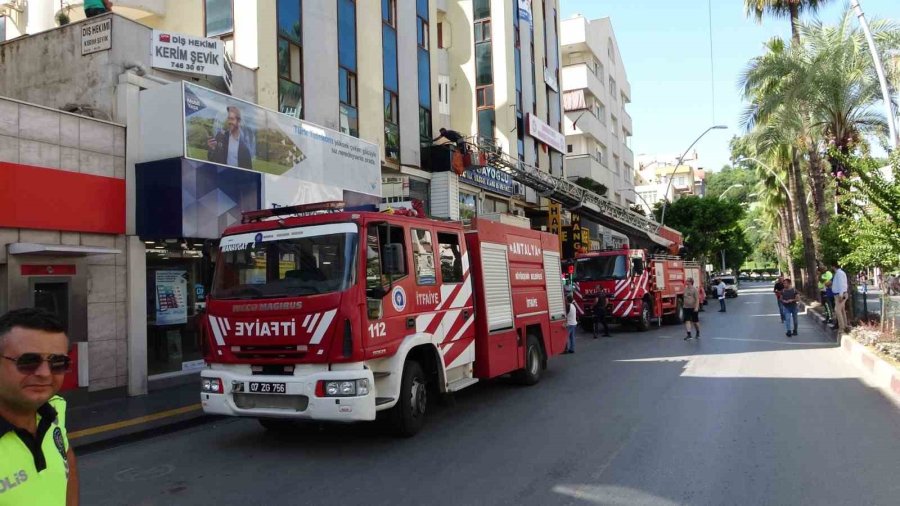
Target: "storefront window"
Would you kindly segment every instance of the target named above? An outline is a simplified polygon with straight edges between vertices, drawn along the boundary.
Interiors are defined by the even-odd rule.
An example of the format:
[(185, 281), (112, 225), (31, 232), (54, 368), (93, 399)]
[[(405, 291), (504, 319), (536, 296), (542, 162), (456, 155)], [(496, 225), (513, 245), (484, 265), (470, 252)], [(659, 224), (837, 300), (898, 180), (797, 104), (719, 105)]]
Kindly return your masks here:
[(477, 216), (477, 199), (476, 195), (459, 191), (459, 214), (461, 220), (471, 220)]
[(200, 241), (147, 242), (147, 304), (148, 326), (148, 371), (151, 376), (168, 373), (199, 370), (203, 364), (200, 340), (200, 321), (198, 315), (204, 306), (211, 273), (210, 260), (203, 255), (204, 243)]

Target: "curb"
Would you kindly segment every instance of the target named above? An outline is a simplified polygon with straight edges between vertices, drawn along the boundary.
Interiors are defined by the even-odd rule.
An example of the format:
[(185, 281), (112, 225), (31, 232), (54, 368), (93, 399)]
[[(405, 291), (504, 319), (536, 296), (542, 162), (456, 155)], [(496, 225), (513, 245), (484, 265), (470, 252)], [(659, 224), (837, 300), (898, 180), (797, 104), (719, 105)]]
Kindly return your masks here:
[(196, 406), (188, 406), (95, 427), (70, 432), (70, 438), (72, 447), (81, 453), (90, 452), (162, 433), (170, 432), (184, 427), (203, 423), (214, 418), (206, 415), (198, 403)]
[(817, 312), (811, 309), (809, 304), (804, 303), (806, 310), (807, 317), (815, 323), (819, 325), (819, 330), (827, 337), (836, 342), (839, 342), (837, 330), (831, 328), (831, 326), (825, 323), (825, 318)]
[(900, 405), (900, 371), (863, 345), (848, 335), (843, 335), (841, 339), (841, 348), (850, 362), (859, 368), (864, 372), (864, 377)]

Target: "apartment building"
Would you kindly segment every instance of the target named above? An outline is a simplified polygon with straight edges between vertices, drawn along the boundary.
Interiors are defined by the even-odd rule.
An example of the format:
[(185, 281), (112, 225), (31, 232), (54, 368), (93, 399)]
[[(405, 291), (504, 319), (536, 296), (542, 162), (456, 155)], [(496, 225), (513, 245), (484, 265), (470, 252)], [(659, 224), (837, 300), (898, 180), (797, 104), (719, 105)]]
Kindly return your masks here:
[(638, 197), (637, 205), (643, 208), (649, 214), (655, 204), (664, 200), (674, 201), (683, 196), (690, 195), (705, 196), (705, 172), (699, 162), (698, 153), (694, 151), (688, 154), (678, 165), (678, 155), (640, 155), (637, 160), (638, 166), (636, 177), (635, 193)]
[(570, 178), (587, 177), (607, 187), (606, 196), (617, 203), (631, 205), (635, 202), (634, 187), (634, 155), (631, 148), (632, 120), (626, 109), (631, 100), (631, 89), (610, 18), (603, 18), (592, 20), (577, 15), (561, 22), (561, 42), (565, 119), (566, 151), (566, 176)]

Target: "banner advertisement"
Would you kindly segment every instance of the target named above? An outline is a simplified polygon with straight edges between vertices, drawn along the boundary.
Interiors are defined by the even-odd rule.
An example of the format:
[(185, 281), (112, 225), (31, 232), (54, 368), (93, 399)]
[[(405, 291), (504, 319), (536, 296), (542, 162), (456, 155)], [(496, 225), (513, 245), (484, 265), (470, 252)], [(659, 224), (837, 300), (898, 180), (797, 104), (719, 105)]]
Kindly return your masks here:
[(514, 192), (514, 186), (511, 176), (507, 173), (501, 170), (491, 167), (481, 167), (479, 168), (466, 170), (464, 174), (460, 177), (460, 181), (484, 188), (510, 197)]
[(221, 77), (225, 76), (225, 46), (222, 40), (161, 31), (153, 29), (151, 37), (151, 66), (161, 70), (190, 73)]
[(564, 153), (566, 149), (566, 144), (565, 135), (558, 131), (536, 116), (527, 112), (527, 118), (528, 134), (532, 137), (546, 144), (557, 152)]
[[(339, 188), (367, 195), (381, 196), (381, 179), (380, 158), (378, 145), (322, 127), (204, 88), (185, 82), (183, 86), (184, 116), (184, 152), (186, 158), (238, 168), (268, 175), (264, 179), (279, 184), (266, 184), (265, 192), (290, 183), (285, 178)], [(264, 202), (275, 201), (264, 194)], [(298, 202), (285, 202), (280, 205), (291, 205)], [(290, 194), (282, 192), (280, 199)]]
[(188, 272), (183, 270), (157, 270), (155, 274), (156, 286), (156, 325), (174, 325), (187, 323), (187, 284)]
[(560, 235), (561, 215), (561, 205), (557, 203), (552, 203), (549, 205), (548, 228), (549, 233)]

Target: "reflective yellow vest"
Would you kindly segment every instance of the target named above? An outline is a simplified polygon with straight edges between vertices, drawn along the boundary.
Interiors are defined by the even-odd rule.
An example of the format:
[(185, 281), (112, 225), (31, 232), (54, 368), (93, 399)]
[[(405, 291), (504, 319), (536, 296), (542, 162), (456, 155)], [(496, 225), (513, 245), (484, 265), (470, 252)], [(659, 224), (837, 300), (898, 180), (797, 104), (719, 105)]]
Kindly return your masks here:
[(0, 418), (0, 506), (45, 505), (65, 505), (68, 475), (69, 470), (67, 456), (69, 446), (65, 424), (66, 402), (61, 397), (55, 396), (38, 410), (36, 437)]

